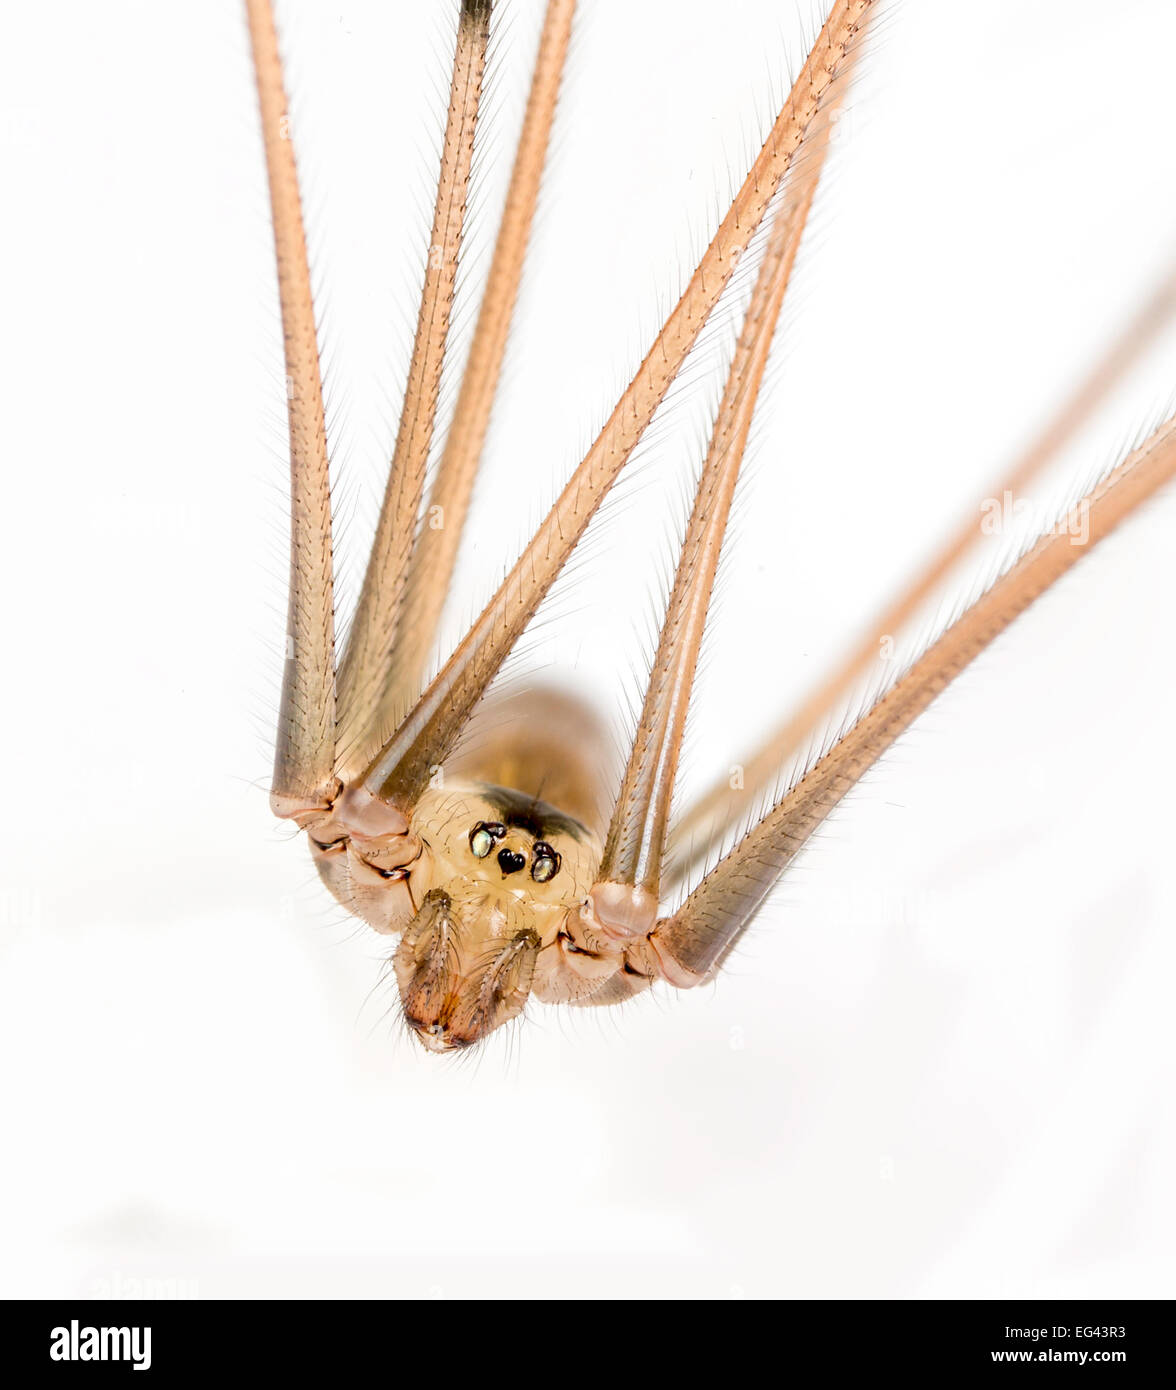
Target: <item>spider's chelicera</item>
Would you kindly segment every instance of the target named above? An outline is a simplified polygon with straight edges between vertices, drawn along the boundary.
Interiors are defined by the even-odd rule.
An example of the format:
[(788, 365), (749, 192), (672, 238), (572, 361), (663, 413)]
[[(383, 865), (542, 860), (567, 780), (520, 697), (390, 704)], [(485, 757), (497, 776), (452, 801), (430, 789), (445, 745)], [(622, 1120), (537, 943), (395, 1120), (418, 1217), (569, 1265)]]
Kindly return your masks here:
[[(836, 0), (760, 152), (690, 281), (608, 420), (513, 569), (434, 679), (424, 679), (473, 487), (519, 281), (575, 9), (574, 0), (549, 0), (504, 212), (455, 411), (427, 500), (425, 486), (455, 288), (493, 6), (489, 0), (458, 0), (452, 81), (434, 217), (405, 399), (376, 536), (345, 648), (336, 667), (329, 469), (316, 331), (298, 186), (270, 0), (246, 0), (260, 100), (276, 244), (286, 363), (291, 462), (291, 576), (287, 654), (271, 801), (275, 812), (305, 829), (321, 877), (345, 908), (398, 941), (392, 960), (407, 1022), (430, 1051), (466, 1048), (521, 1013), (528, 999), (594, 1006), (622, 1002), (659, 980), (687, 988), (715, 974), (787, 865), (842, 797), (957, 674), (1041, 592), (1176, 472), (1176, 424), (1169, 420), (1082, 500), (1084, 545), (1064, 526), (1045, 534), (936, 640), (668, 913), (659, 907), (671, 874), (694, 881), (707, 847), (737, 827), (744, 807), (769, 790), (784, 758), (821, 724), (871, 659), (874, 637), (759, 751), (747, 757), (741, 798), (722, 786), (682, 817), (673, 869), (667, 851), (671, 799), (709, 599), (760, 382), (837, 113), (875, 8), (874, 0)], [(496, 735), (477, 758), (456, 759), (456, 741), (651, 421), (762, 223), (764, 246), (714, 422), (635, 736), (619, 787), (601, 787), (604, 750), (592, 715), (571, 698), (534, 691), (501, 704)], [(954, 540), (876, 629), (894, 633), (973, 537), (974, 527)], [(1032, 462), (1038, 468), (1116, 375), (1105, 364)], [(1108, 360), (1119, 370), (1129, 355), (1119, 345)], [(1132, 341), (1157, 327), (1154, 309)], [(426, 507), (444, 526), (421, 525)], [(603, 795), (612, 811), (597, 819)]]

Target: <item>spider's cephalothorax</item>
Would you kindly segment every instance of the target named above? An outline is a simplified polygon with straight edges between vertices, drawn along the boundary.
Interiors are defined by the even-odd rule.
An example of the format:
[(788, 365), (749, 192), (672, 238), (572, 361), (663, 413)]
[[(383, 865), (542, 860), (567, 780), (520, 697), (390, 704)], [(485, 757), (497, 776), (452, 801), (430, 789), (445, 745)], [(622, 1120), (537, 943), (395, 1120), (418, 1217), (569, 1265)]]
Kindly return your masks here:
[(531, 990), (548, 994), (553, 946), (557, 950), (568, 918), (590, 890), (600, 858), (600, 843), (584, 826), (540, 800), (487, 784), (470, 783), (427, 793), (418, 804), (411, 827), (422, 843), (422, 853), (408, 879), (415, 914), (405, 927), (393, 960), (407, 1021), (426, 1045), (437, 1050), (467, 1045), (520, 1012)]
[[(427, 788), (417, 801), (404, 837), (369, 836), (347, 820), (347, 798), (309, 828), (311, 847), (324, 880), (344, 907), (380, 931), (401, 937), (392, 959), (407, 1024), (431, 1051), (467, 1047), (520, 1013), (530, 994), (545, 1002), (590, 1003), (605, 989), (614, 1000), (636, 993), (651, 983), (651, 967), (636, 943), (615, 940), (585, 925), (580, 911), (598, 878), (603, 848), (595, 824), (604, 763), (602, 730), (575, 699), (551, 690), (500, 701), (493, 707), (494, 734), (473, 754), (455, 763), (456, 773)], [(539, 794), (550, 788), (575, 814), (558, 809)]]
[[(724, 784), (687, 811), (677, 828), (679, 854), (667, 855), (671, 797), (713, 581), (765, 363), (838, 111), (876, 0), (836, 0), (748, 175), (674, 309), (597, 437), (498, 591), (432, 681), (424, 680), (471, 495), (506, 342), (573, 21), (575, 0), (549, 0), (502, 221), (454, 414), (427, 498), (425, 488), (457, 276), (488, 42), (495, 12), (491, 0), (454, 0), (454, 63), (435, 210), (404, 404), (376, 535), (346, 647), (336, 668), (329, 470), (315, 319), (277, 39), (269, 0), (246, 0), (262, 113), (284, 333), (291, 460), (292, 520), (288, 648), (271, 799), (275, 812), (306, 829), (322, 877), (346, 909), (399, 940), (392, 960), (409, 1024), (432, 1051), (465, 1047), (520, 1013), (527, 999), (597, 1005), (621, 1002), (658, 979), (686, 988), (715, 973), (790, 861), (843, 796), (941, 691), (1031, 601), (1176, 472), (1176, 419), (1167, 421), (1078, 504), (1084, 546), (1065, 525), (1046, 533), (929, 647), (665, 916), (659, 906), (669, 877), (695, 878), (709, 845), (728, 836), (790, 755), (805, 745), (871, 664), (877, 634), (898, 632), (977, 535), (975, 525), (959, 532), (822, 688), (761, 749), (744, 759), (740, 797)], [(632, 746), (618, 787), (575, 702), (539, 693), (509, 703), (497, 743), (463, 764), (453, 752), (489, 688), (648, 426), (762, 224), (757, 269), (726, 376)], [(1094, 371), (1078, 397), (1009, 476), (1017, 491), (1051, 458), (1162, 322), (1176, 295), (1171, 286)], [(426, 509), (443, 527), (421, 525)]]

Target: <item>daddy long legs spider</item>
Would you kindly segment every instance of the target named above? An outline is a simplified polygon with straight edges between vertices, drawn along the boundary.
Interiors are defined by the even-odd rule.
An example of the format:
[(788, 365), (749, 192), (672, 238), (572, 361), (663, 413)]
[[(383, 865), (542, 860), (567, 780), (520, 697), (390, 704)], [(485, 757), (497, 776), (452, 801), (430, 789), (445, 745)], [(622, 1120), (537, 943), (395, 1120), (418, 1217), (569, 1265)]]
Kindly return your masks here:
[[(1144, 1295), (1172, 1290), (1171, 989), (1175, 962), (1170, 790), (1176, 771), (1166, 707), (1176, 668), (1166, 629), (1173, 498), (1161, 494), (1085, 557), (938, 697), (811, 838), (712, 985), (686, 990), (659, 983), (619, 1008), (532, 1006), (452, 1068), (384, 1022), (401, 1014), (389, 939), (346, 912), (320, 883), (301, 832), (268, 810), (288, 573), (287, 403), (264, 159), (243, 6), (67, 3), (14, 13), (0, 108), (0, 157), (15, 204), (5, 224), (9, 428), (9, 795), (0, 919), (6, 1287), (15, 1296), (330, 1294), (711, 1295)], [(1168, 166), (1176, 12), (1161, 0), (994, 0), (984, 5), (904, 0), (862, 48), (782, 309), (727, 531), (679, 774), (665, 910), (684, 900), (691, 842), (714, 863), (734, 840), (687, 816), (714, 785), (755, 819), (749, 755), (831, 678), (965, 518), (975, 543), (917, 616), (780, 771), (780, 788), (1018, 549), (1160, 421), (1176, 371), (1176, 333), (1151, 334), (1030, 490), (1006, 506), (1002, 483), (1114, 350), (1169, 276), (1176, 187)], [(697, 264), (826, 15), (808, 3), (687, 1), (583, 0), (577, 15), (503, 372), (431, 671), (460, 642), (592, 440)], [(431, 222), (458, 6), (279, 0), (277, 13), (315, 283), (332, 459), (340, 642), (345, 636), (395, 435)], [(720, 387), (764, 245), (757, 239), (649, 431), (476, 718), (486, 747), (505, 699), (552, 682), (597, 710), (626, 757)], [(494, 17), (479, 162), (430, 467), (447, 438), (537, 44), (544, 0), (503, 0)], [(562, 1204), (494, 1223), (454, 1199), (483, 1149)]]
[[(314, 305), (277, 32), (269, 3), (247, 3), (274, 220), (286, 357), (292, 509), (289, 629), (272, 798), (274, 811), (304, 830), (322, 879), (346, 910), (397, 941), (392, 959), (408, 1025), (431, 1051), (467, 1048), (521, 1013), (529, 999), (594, 1007), (623, 1003), (661, 982), (682, 990), (712, 979), (810, 837), (895, 741), (1022, 611), (1168, 482), (1176, 465), (1176, 425), (1165, 419), (1017, 556), (916, 655), (877, 680), (870, 700), (780, 786), (787, 759), (803, 753), (976, 540), (978, 517), (959, 528), (810, 697), (694, 805), (672, 812), (681, 748), (728, 518), (780, 316), (831, 145), (845, 134), (854, 78), (881, 27), (873, 0), (835, 0), (730, 205), (639, 366), (501, 585), (436, 671), (429, 663), (460, 548), (515, 304), (576, 10), (567, 0), (547, 4), (520, 141), (452, 419), (442, 440), (436, 418), (463, 255), (464, 222), (481, 150), (479, 118), (496, 7), (483, 0), (456, 5), (447, 113), (413, 346), (378, 525), (345, 642), (336, 643), (330, 464)], [(619, 779), (610, 776), (606, 746), (587, 711), (571, 696), (528, 692), (483, 700), (686, 368), (698, 366), (709, 328), (725, 313), (737, 323), (696, 476), (696, 488), (639, 715)], [(1174, 293), (1166, 282), (1148, 296), (1090, 365), (1079, 389), (993, 485), (996, 498), (1018, 500), (1166, 327)], [(463, 748), (470, 722), (482, 714), (488, 733)]]

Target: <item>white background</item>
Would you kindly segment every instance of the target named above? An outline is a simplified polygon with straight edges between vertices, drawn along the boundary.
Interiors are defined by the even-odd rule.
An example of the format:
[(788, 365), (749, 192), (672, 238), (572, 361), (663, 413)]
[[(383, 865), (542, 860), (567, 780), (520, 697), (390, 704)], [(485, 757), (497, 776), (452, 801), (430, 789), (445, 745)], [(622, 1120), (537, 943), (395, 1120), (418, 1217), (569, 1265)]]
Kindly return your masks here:
[[(23, 1294), (694, 1296), (1173, 1296), (1173, 784), (1172, 495), (1161, 498), (1074, 572), (942, 698), (822, 830), (715, 986), (686, 996), (660, 990), (618, 1014), (546, 1009), (457, 1065), (425, 1054), (398, 1026), (379, 939), (347, 920), (315, 880), (304, 847), (271, 819), (265, 795), (283, 632), (285, 474), (280, 339), (261, 149), (242, 18), (236, 4), (121, 3), (20, 6), (0, 47), (5, 502), (4, 865), (0, 915), (0, 1293)], [(806, 690), (959, 515), (974, 507), (1168, 266), (1176, 246), (1174, 8), (1162, 0), (907, 0), (880, 31), (838, 140), (779, 336), (732, 534), (684, 770), (688, 789), (723, 773)], [(585, 0), (472, 538), (446, 635), (475, 612), (614, 401), (711, 232), (821, 18), (806, 1)], [(344, 599), (353, 594), (403, 378), (426, 228), (454, 7), (291, 1), (280, 8), (328, 363)], [(718, 325), (514, 670), (572, 679), (626, 729), (653, 636), (726, 330)], [(462, 323), (485, 259), (540, 15), (537, 0), (502, 0)], [(1176, 332), (1167, 333), (1040, 492), (1046, 514), (1163, 412), (1176, 384)], [(948, 605), (1019, 538), (1007, 534), (943, 595)]]

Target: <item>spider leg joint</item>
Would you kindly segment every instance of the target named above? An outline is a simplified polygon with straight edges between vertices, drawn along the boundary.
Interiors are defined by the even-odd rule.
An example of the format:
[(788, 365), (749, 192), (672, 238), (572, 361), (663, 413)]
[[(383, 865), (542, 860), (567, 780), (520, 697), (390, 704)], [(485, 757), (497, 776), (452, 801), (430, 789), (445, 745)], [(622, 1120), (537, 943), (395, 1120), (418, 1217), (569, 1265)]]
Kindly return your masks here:
[(647, 890), (639, 886), (606, 881), (595, 883), (581, 907), (581, 915), (590, 928), (614, 941), (624, 942), (647, 936), (653, 929), (657, 918), (658, 904), (656, 897)]
[(315, 798), (273, 790), (270, 795), (270, 807), (277, 818), (292, 820), (303, 830), (321, 821), (329, 815), (342, 785), (336, 781), (333, 789), (325, 797)]
[(706, 977), (684, 966), (674, 957), (665, 941), (659, 939), (660, 926), (650, 933), (647, 939), (655, 957), (662, 977), (675, 988), (682, 989), (692, 988), (701, 983)]
[(353, 840), (386, 840), (391, 837), (406, 837), (409, 831), (409, 819), (400, 811), (362, 786), (348, 786), (337, 801), (335, 818)]

